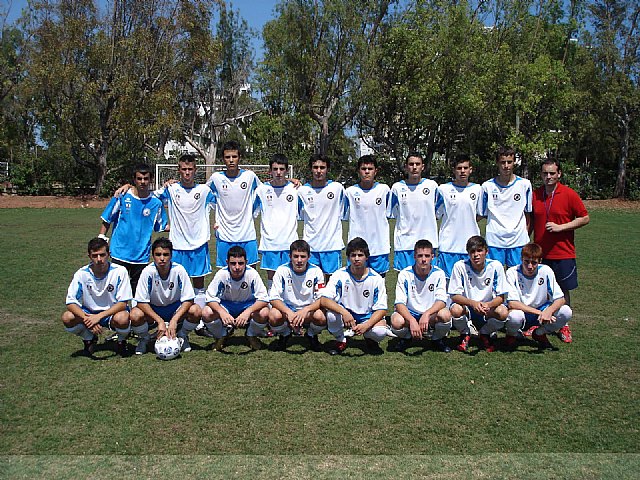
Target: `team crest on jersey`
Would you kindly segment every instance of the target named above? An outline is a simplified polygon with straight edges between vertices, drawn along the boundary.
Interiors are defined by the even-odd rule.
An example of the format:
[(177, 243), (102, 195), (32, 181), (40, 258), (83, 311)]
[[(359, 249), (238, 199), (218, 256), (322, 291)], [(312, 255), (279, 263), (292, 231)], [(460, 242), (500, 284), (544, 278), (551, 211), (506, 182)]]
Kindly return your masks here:
[(147, 217), (151, 215), (150, 209), (146, 208), (144, 208), (142, 212), (143, 216)]
[(483, 283), (484, 283), (485, 287), (486, 286), (490, 285), (491, 281), (491, 279), (490, 278), (486, 278)]
[(194, 194), (194, 199), (197, 200), (200, 198), (201, 194), (199, 192)]
[(270, 194), (266, 195), (266, 197), (268, 202), (272, 202), (273, 200), (273, 195)]
[(293, 200), (293, 195), (289, 194), (290, 195), (287, 195), (286, 199), (288, 202), (292, 202)]
[(311, 279), (307, 280), (305, 284), (308, 288), (312, 287), (313, 283)]
[(363, 296), (366, 298), (368, 298), (370, 295), (370, 291), (368, 290), (364, 290), (363, 292)]
[(519, 194), (515, 194), (514, 196), (514, 200), (517, 201), (519, 201), (521, 199), (521, 195)]
[(109, 292), (113, 292), (114, 290), (114, 286), (111, 284), (110, 283), (107, 287), (107, 291)]
[(131, 199), (127, 198), (124, 203), (125, 203), (125, 208), (128, 210), (132, 209), (131, 208)]
[(246, 182), (242, 182), (240, 186), (242, 190), (243, 189), (247, 189), (248, 185)]
[(248, 283), (245, 281), (243, 281), (240, 286), (241, 289), (247, 289), (248, 287)]
[(471, 193), (470, 196), (471, 200), (475, 200), (474, 201), (476, 200), (476, 195), (475, 193)]
[(168, 287), (170, 291), (171, 290), (173, 289), (175, 285), (174, 282), (170, 282)]
[(434, 284), (429, 284), (428, 289), (431, 292), (433, 292), (435, 287)]
[(327, 197), (327, 198), (331, 200), (334, 199), (335, 196), (333, 192), (328, 192)]
[(494, 200), (498, 200), (498, 194), (497, 192), (493, 192), (492, 196)]
[(376, 198), (376, 205), (381, 205), (382, 201), (382, 199), (380, 198)]
[(423, 190), (423, 194), (425, 195), (429, 195), (430, 193), (430, 189), (428, 188), (424, 188)]
[(539, 278), (538, 282), (538, 286), (539, 284), (540, 286), (544, 284), (544, 280), (541, 276), (541, 278)]

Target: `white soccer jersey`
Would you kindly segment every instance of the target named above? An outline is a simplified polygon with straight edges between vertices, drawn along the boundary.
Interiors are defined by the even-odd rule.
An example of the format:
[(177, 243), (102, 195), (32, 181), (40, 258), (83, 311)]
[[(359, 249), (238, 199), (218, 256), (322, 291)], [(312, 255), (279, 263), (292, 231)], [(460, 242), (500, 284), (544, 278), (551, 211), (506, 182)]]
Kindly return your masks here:
[(209, 241), (210, 235), (209, 215), (215, 199), (209, 187), (203, 184), (198, 184), (190, 188), (185, 188), (179, 183), (175, 183), (167, 187), (162, 187), (153, 193), (166, 204), (169, 212), (170, 226), (169, 238), (175, 250), (195, 250)]
[(297, 225), (298, 194), (297, 190), (291, 182), (287, 182), (284, 186), (276, 187), (267, 182), (258, 186), (253, 208), (254, 216), (261, 214), (259, 251), (287, 251), (293, 241), (298, 240)]
[(435, 301), (441, 301), (446, 303), (448, 297), (446, 290), (446, 276), (444, 271), (433, 265), (426, 278), (422, 278), (417, 275), (412, 265), (400, 271), (397, 278), (395, 304), (404, 304), (412, 314), (422, 314), (434, 305)]
[(482, 187), (478, 184), (470, 183), (465, 187), (450, 182), (439, 186), (436, 195), (436, 210), (437, 216), (441, 221), (439, 251), (447, 253), (466, 254), (466, 243), (469, 238), (476, 235), (480, 235), (480, 230), (476, 218), (480, 206), (482, 195)]
[(483, 196), (480, 215), (487, 217), (486, 239), (489, 246), (503, 248), (511, 248), (520, 247), (529, 242), (525, 212), (532, 212), (532, 188), (529, 180), (516, 176), (515, 180), (507, 186), (502, 186), (496, 182), (495, 178), (484, 182), (482, 186)]
[(452, 272), (449, 284), (448, 292), (450, 296), (458, 294), (475, 301), (488, 302), (500, 295), (506, 295), (507, 289), (505, 274), (502, 264), (498, 261), (487, 259), (483, 272), (477, 273), (472, 267), (469, 260), (461, 260), (455, 263)]
[(274, 275), (269, 297), (270, 301), (276, 300), (280, 300), (289, 308), (294, 311), (299, 310), (313, 303), (319, 296), (320, 289), (324, 288), (324, 275), (321, 269), (315, 265), (309, 264), (305, 272), (298, 274), (294, 271), (290, 262), (277, 268)]
[(213, 302), (220, 303), (224, 301), (239, 303), (253, 302), (257, 300), (261, 301), (268, 302), (268, 295), (262, 279), (256, 270), (247, 265), (244, 275), (238, 280), (233, 279), (227, 267), (220, 269), (215, 275), (206, 292), (206, 303)]
[(217, 237), (226, 242), (245, 242), (257, 239), (252, 214), (256, 189), (261, 183), (253, 171), (241, 169), (236, 177), (228, 177), (226, 172), (214, 172), (207, 182), (216, 197), (216, 222), (218, 226)]
[(155, 306), (167, 306), (177, 302), (181, 303), (194, 300), (195, 294), (188, 274), (183, 266), (172, 261), (167, 277), (163, 279), (160, 275), (155, 264), (151, 263), (142, 270), (136, 291), (135, 300), (139, 303), (148, 303)]
[(66, 298), (66, 305), (75, 304), (82, 308), (83, 307), (91, 312), (95, 313), (107, 310), (115, 304), (119, 302), (127, 302), (132, 299), (132, 293), (129, 276), (125, 267), (111, 263), (109, 269), (106, 275), (101, 278), (97, 278), (93, 273), (88, 264), (76, 271), (69, 286)]
[(435, 194), (438, 186), (435, 181), (428, 179), (422, 179), (418, 184), (408, 184), (403, 180), (394, 184), (391, 189), (391, 198), (389, 203), (388, 216), (396, 219), (394, 234), (394, 250), (403, 251), (409, 250), (413, 251), (416, 241), (423, 239), (429, 240), (435, 249), (439, 247), (437, 224), (435, 213)]
[(389, 226), (386, 214), (390, 195), (390, 190), (387, 185), (376, 182), (370, 190), (363, 190), (358, 184), (348, 187), (345, 191), (345, 197), (343, 219), (349, 221), (348, 241), (358, 237), (362, 238), (367, 242), (371, 256), (390, 254)]
[(369, 273), (363, 280), (357, 280), (350, 274), (349, 267), (343, 267), (332, 274), (326, 287), (322, 290), (321, 295), (332, 299), (341, 305), (354, 315), (357, 320), (361, 320), (368, 319), (374, 311), (387, 309), (387, 296), (384, 278), (371, 269), (368, 269)]
[(522, 266), (518, 265), (508, 269), (506, 275), (508, 290), (507, 301), (518, 301), (528, 306), (538, 309), (551, 303), (556, 300), (565, 297), (556, 280), (553, 270), (548, 265), (538, 265), (536, 274), (532, 277), (527, 277), (522, 271)]
[(323, 252), (340, 250), (344, 248), (341, 217), (344, 206), (344, 188), (339, 182), (329, 181), (324, 187), (314, 188), (308, 183), (300, 187), (298, 193), (298, 209), (300, 217), (304, 223), (303, 239), (308, 242), (313, 252)]

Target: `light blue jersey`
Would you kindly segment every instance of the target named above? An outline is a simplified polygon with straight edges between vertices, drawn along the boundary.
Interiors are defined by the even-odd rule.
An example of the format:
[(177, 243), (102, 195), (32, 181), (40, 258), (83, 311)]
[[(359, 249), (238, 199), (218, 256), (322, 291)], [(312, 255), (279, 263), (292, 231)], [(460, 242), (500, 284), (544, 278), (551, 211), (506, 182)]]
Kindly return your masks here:
[(102, 220), (113, 225), (110, 246), (110, 251), (112, 258), (129, 263), (144, 264), (149, 262), (151, 246), (151, 238), (154, 231), (158, 232), (165, 229), (167, 222), (166, 214), (161, 201), (151, 194), (147, 198), (141, 199), (129, 192), (128, 192), (119, 198), (113, 197), (101, 215)]

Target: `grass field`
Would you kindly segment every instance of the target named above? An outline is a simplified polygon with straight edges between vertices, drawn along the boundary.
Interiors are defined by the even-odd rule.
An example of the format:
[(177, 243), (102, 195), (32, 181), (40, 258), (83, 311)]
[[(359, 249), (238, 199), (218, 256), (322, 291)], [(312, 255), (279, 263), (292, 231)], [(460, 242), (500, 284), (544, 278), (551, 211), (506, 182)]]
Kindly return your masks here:
[[(192, 335), (193, 351), (172, 362), (160, 362), (152, 355), (119, 359), (108, 349), (98, 350), (95, 361), (78, 355), (82, 342), (63, 331), (59, 318), (64, 308), (64, 296), (73, 272), (86, 261), (86, 240), (97, 231), (99, 210), (5, 209), (0, 212), (0, 478), (119, 478), (132, 473), (141, 478), (151, 476), (301, 478), (423, 478), (638, 478), (640, 463), (638, 341), (640, 221), (636, 212), (598, 210), (591, 212), (591, 224), (578, 232), (580, 283), (572, 298), (574, 343), (567, 346), (552, 338), (558, 350), (541, 353), (532, 345), (523, 345), (514, 353), (441, 354), (416, 345), (405, 354), (386, 352), (380, 357), (364, 355), (356, 340), (341, 358), (308, 351), (296, 340), (288, 352), (250, 351), (239, 336), (223, 354), (204, 349), (211, 340)], [(395, 275), (386, 280), (392, 306)]]

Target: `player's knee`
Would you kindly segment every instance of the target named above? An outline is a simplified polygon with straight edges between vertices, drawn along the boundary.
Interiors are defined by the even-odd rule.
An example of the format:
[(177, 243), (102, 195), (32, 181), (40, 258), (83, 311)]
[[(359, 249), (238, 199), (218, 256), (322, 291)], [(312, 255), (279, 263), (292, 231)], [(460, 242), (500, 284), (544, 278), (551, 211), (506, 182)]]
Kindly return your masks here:
[(324, 312), (320, 309), (318, 309), (313, 313), (312, 317), (311, 322), (319, 326), (324, 326), (327, 324), (327, 320)]
[(436, 323), (450, 323), (452, 318), (452, 315), (450, 310), (445, 307), (438, 311), (437, 315), (436, 316)]
[(187, 313), (188, 320), (192, 322), (194, 322), (198, 321), (202, 317), (202, 313), (203, 309), (198, 305), (194, 303), (195, 304), (192, 304)]
[(252, 314), (252, 319), (258, 323), (265, 324), (268, 322), (269, 318), (269, 308), (265, 307), (259, 310), (259, 311)]
[(63, 312), (62, 317), (61, 315), (61, 320), (65, 327), (69, 328), (74, 326), (78, 324), (80, 320), (76, 318), (74, 314), (67, 310), (67, 311)]
[(144, 323), (145, 319), (145, 316), (141, 309), (134, 307), (131, 311), (129, 315), (129, 318), (132, 326), (140, 326)]
[(391, 327), (395, 329), (399, 330), (405, 327), (406, 326), (408, 326), (406, 320), (399, 313), (395, 312), (391, 315)]
[(501, 321), (505, 321), (507, 319), (508, 315), (508, 309), (503, 305), (498, 305), (494, 310), (494, 318)]
[(209, 323), (215, 320), (220, 317), (213, 311), (213, 309), (207, 305), (202, 310), (202, 318), (205, 323)]
[(571, 307), (567, 305), (563, 305), (558, 311), (556, 315), (557, 318), (562, 320), (566, 323), (572, 318), (572, 314), (573, 314)]
[(116, 328), (128, 328), (130, 325), (129, 312), (125, 311), (123, 311), (115, 314), (112, 319), (113, 323)]
[(462, 316), (465, 314), (465, 310), (461, 305), (457, 304), (453, 304), (450, 309), (451, 316), (457, 318)]
[(268, 317), (269, 325), (276, 327), (282, 325), (284, 322), (284, 318), (281, 312), (275, 308), (271, 308), (269, 312)]

